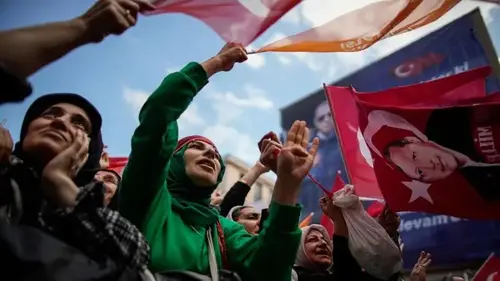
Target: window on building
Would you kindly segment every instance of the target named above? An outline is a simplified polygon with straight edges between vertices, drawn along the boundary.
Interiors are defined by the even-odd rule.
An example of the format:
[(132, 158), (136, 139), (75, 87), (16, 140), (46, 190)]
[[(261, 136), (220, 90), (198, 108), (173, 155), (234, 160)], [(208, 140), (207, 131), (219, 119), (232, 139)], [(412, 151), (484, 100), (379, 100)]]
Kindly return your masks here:
[(253, 200), (254, 202), (259, 201), (262, 199), (262, 194), (263, 190), (262, 189), (262, 185), (258, 183), (256, 183), (253, 187)]

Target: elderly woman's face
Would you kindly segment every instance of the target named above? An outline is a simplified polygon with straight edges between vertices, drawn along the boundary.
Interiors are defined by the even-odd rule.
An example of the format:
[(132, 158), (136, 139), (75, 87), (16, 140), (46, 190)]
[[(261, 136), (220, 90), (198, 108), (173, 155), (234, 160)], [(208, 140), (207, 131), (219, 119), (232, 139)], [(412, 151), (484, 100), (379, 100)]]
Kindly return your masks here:
[(91, 124), (90, 119), (84, 110), (74, 105), (65, 103), (59, 103), (45, 110), (39, 117), (35, 119), (29, 124), (27, 132), (22, 144), (23, 149), (27, 154), (40, 156), (46, 160), (50, 160), (65, 149), (69, 147), (76, 135), (77, 130), (81, 130), (88, 135), (91, 133)]
[(214, 186), (217, 182), (218, 176), (221, 170), (220, 155), (212, 145), (201, 141), (195, 141), (188, 144), (184, 154), (184, 158), (186, 173), (196, 186), (207, 187)]
[(95, 179), (103, 183), (103, 184), (105, 188), (105, 196), (104, 200), (105, 206), (109, 205), (112, 199), (115, 194), (118, 187), (119, 180), (117, 176), (113, 173), (108, 171), (98, 171), (95, 176)]
[(310, 260), (312, 262), (316, 264), (323, 265), (326, 267), (330, 266), (332, 262), (332, 250), (330, 245), (327, 241), (328, 238), (323, 236), (322, 232), (312, 229), (308, 234), (305, 240), (304, 248), (307, 256)]

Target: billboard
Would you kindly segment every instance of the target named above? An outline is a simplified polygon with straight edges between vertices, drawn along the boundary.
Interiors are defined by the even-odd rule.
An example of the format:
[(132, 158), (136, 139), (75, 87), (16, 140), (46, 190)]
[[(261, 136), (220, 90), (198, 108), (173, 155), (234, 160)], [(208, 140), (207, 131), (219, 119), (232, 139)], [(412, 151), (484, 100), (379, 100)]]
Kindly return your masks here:
[[(500, 67), (494, 49), (479, 11), (474, 11), (435, 31), (392, 54), (332, 84), (344, 86), (353, 86), (360, 91), (375, 91), (437, 79), (479, 67), (489, 65), (493, 68), (493, 74), (487, 81), (487, 93), (500, 91)], [(401, 233), (404, 243), (405, 267), (410, 268), (416, 260), (420, 251), (425, 250), (432, 253), (434, 266), (442, 266), (453, 265), (477, 259), (484, 259), (494, 250), (500, 251), (500, 222), (463, 220), (450, 217), (416, 213), (406, 213), (402, 215)], [(345, 180), (347, 180), (341, 153), (324, 93), (321, 88), (316, 93), (281, 110), (281, 126), (285, 130), (297, 119), (306, 120), (314, 132), (313, 136), (319, 136), (321, 140), (318, 160), (311, 172), (324, 186), (331, 186), (334, 181), (336, 169), (342, 171)], [(309, 187), (314, 184), (306, 180), (300, 196), (300, 202), (304, 207), (303, 217), (315, 211), (314, 221), (319, 223), (321, 211), (318, 205), (318, 198), (323, 195), (318, 188)]]

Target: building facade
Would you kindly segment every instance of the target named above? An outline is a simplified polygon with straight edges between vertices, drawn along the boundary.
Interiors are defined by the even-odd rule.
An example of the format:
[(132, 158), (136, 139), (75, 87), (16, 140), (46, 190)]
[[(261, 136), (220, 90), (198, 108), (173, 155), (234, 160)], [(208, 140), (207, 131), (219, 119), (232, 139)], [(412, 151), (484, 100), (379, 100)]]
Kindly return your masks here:
[[(224, 156), (224, 162), (226, 166), (226, 170), (222, 181), (217, 188), (217, 191), (224, 195), (229, 191), (232, 186), (248, 172), (251, 167), (242, 160), (230, 155)], [(245, 205), (251, 205), (258, 209), (267, 208), (270, 202), (275, 181), (268, 176), (262, 175), (251, 188), (249, 193), (246, 198)]]

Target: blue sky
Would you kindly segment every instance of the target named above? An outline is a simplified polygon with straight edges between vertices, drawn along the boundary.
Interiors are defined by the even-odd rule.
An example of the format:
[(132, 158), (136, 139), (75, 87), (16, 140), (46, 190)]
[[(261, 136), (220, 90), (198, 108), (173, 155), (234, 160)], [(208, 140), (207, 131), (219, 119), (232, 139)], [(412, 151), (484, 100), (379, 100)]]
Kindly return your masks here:
[[(146, 98), (169, 72), (176, 71), (190, 61), (202, 61), (214, 55), (224, 44), (218, 35), (200, 21), (181, 14), (166, 14), (149, 17), (141, 17), (137, 25), (119, 37), (109, 37), (102, 44), (84, 46), (29, 78), (35, 90), (31, 98), (21, 104), (1, 106), (0, 119), (8, 119), (6, 126), (17, 141), (22, 119), (27, 108), (33, 99), (45, 93), (56, 92), (74, 92), (84, 95), (97, 106), (103, 116), (103, 135), (111, 156), (127, 156), (130, 150), (130, 138), (137, 124), (137, 113)], [(274, 53), (252, 55), (247, 63), (237, 66), (232, 72), (215, 75), (180, 119), (181, 135), (202, 134), (212, 138), (222, 153), (230, 153), (249, 163), (256, 161), (258, 157), (256, 143), (262, 135), (271, 130), (279, 131), (279, 109), (311, 93), (321, 87), (323, 82), (329, 83), (390, 53), (476, 7), (480, 7), (499, 54), (500, 48), (500, 9), (493, 4), (480, 4), (474, 1), (464, 1), (442, 19), (427, 27), (383, 41), (363, 52), (342, 54)], [(61, 0), (20, 0), (0, 2), (0, 29), (5, 29), (67, 19), (78, 16), (92, 5), (92, 0), (65, 1)], [(307, 0), (293, 10), (252, 44), (251, 48), (255, 48), (273, 40), (321, 24), (334, 17), (372, 2), (368, 0), (335, 1), (331, 0)]]

